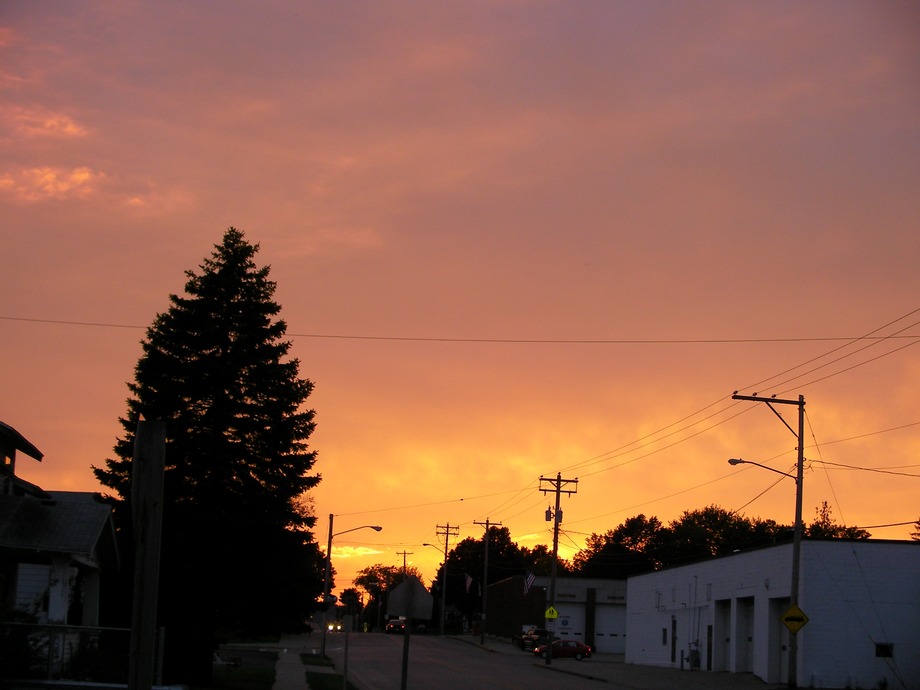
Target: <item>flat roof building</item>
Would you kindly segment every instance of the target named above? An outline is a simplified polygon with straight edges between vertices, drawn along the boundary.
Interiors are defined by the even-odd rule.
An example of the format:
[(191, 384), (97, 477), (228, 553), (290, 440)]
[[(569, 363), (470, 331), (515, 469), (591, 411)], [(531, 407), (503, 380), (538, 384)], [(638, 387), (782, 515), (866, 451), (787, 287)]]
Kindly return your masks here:
[[(789, 630), (783, 619), (790, 606), (792, 545), (788, 543), (628, 578), (626, 613), (626, 662), (630, 663), (716, 671), (749, 672), (770, 684), (787, 681)], [(799, 607), (808, 620), (798, 632), (797, 685), (801, 687), (830, 688), (873, 687), (920, 688), (920, 542), (868, 540), (806, 540), (802, 542)]]

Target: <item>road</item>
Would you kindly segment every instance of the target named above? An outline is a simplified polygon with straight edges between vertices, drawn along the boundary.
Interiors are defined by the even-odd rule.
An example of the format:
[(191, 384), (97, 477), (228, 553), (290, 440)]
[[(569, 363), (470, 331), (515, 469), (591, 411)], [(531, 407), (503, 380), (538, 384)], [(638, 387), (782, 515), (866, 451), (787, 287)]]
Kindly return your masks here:
[[(406, 690), (468, 690), (473, 687), (493, 690), (591, 690), (765, 690), (784, 686), (766, 684), (749, 674), (689, 672), (624, 664), (619, 657), (601, 654), (586, 660), (554, 659), (550, 667), (533, 655), (515, 648), (508, 642), (493, 639), (481, 648), (478, 639), (414, 635), (410, 639)], [(352, 634), (348, 636), (348, 676), (350, 681), (364, 690), (400, 690), (404, 636), (379, 634)], [(327, 636), (327, 652), (340, 672), (344, 668), (345, 635)]]

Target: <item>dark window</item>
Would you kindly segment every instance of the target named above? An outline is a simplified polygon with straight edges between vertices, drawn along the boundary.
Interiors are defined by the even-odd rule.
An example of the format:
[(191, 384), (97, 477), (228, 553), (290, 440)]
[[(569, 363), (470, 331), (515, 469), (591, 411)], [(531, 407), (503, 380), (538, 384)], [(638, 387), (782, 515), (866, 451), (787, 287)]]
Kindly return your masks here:
[(890, 658), (893, 657), (893, 644), (889, 643), (876, 643), (875, 648), (875, 656), (878, 657)]
[(667, 645), (667, 628), (662, 628), (662, 643), (663, 645)]

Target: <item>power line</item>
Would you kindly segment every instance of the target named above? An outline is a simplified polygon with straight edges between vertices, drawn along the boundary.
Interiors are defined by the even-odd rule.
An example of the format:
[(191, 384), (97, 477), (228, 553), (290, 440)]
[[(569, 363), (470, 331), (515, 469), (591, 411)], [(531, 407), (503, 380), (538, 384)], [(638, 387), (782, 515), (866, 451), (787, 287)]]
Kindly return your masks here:
[[(659, 345), (797, 343), (854, 341), (854, 337), (838, 336), (812, 337), (737, 338), (665, 339), (628, 338), (608, 339), (564, 339), (492, 338), (460, 337), (402, 336), (379, 336), (355, 334), (314, 333), (286, 333), (290, 337), (320, 339), (371, 341), (405, 342), (509, 344), (564, 344), (587, 345)], [(34, 318), (0, 315), (0, 320), (56, 325), (144, 330), (147, 326), (101, 322)], [(903, 339), (916, 338), (920, 336), (906, 334), (893, 336), (863, 336), (858, 339), (883, 340), (898, 338)]]
[(910, 521), (875, 525), (855, 527), (852, 529), (861, 529), (865, 530), (892, 527), (903, 526), (917, 524), (918, 520), (914, 520)]
[(830, 462), (822, 460), (811, 460), (811, 462), (816, 463), (853, 470), (872, 472), (901, 476), (916, 477), (920, 477), (920, 474), (900, 472), (884, 469), (864, 467), (850, 465)]

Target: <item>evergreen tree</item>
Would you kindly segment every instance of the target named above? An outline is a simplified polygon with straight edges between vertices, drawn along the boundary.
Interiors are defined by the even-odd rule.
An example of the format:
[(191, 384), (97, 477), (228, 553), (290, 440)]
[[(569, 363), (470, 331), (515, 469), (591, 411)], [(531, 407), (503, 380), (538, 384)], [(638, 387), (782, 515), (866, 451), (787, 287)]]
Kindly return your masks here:
[[(184, 296), (169, 295), (170, 309), (156, 317), (142, 344), (143, 353), (136, 366), (126, 415), (119, 420), (124, 430), (104, 468), (93, 468), (97, 479), (121, 498), (122, 508), (130, 499), (131, 460), (138, 419), (165, 420), (167, 428), (163, 536), (160, 584), (160, 624), (167, 627), (167, 670), (172, 668), (181, 682), (208, 678), (215, 633), (278, 631), (304, 622), (311, 602), (322, 590), (322, 559), (309, 529), (315, 522), (304, 495), (320, 481), (311, 472), (317, 456), (306, 444), (315, 427), (313, 410), (302, 408), (314, 385), (299, 376), (299, 361), (288, 357), (291, 342), (283, 340), (287, 327), (273, 298), (276, 284), (268, 279), (269, 268), (254, 264), (259, 247), (248, 243), (240, 231), (230, 228), (197, 273), (188, 270)], [(187, 649), (198, 662), (191, 664), (177, 649)]]

